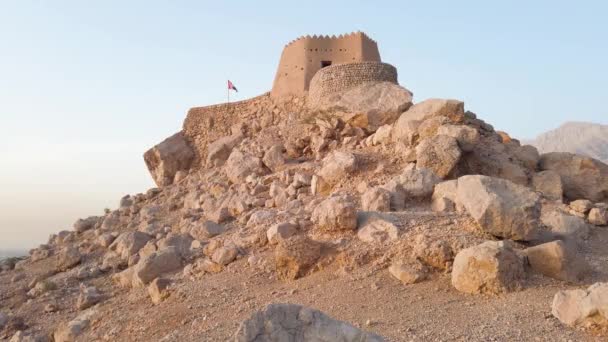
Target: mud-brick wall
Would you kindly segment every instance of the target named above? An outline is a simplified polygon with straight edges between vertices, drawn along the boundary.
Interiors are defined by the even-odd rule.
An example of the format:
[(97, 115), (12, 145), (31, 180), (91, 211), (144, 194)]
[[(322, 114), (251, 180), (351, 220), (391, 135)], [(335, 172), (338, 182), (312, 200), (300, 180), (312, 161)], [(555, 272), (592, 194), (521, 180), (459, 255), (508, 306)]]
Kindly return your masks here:
[(389, 64), (380, 62), (362, 62), (358, 63), (352, 63), (332, 65), (318, 71), (311, 80), (308, 96), (309, 103), (316, 103), (323, 98), (336, 92), (343, 91), (361, 84), (372, 82), (390, 82), (398, 84), (397, 77), (397, 71), (395, 67)]
[(208, 144), (220, 138), (231, 134), (231, 127), (249, 115), (250, 112), (256, 111), (261, 107), (267, 106), (271, 101), (268, 92), (262, 95), (242, 101), (226, 103), (202, 107), (194, 107), (189, 110), (183, 125), (183, 131), (186, 138), (193, 147), (195, 151), (195, 155), (194, 167), (203, 165), (206, 157)]

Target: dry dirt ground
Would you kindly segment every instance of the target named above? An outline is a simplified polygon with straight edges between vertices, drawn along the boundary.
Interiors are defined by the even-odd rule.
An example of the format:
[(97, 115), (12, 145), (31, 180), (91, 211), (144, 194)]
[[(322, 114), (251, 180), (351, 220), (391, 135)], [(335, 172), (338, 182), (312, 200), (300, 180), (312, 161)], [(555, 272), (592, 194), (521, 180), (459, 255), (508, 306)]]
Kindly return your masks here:
[[(230, 341), (240, 322), (270, 303), (298, 303), (321, 310), (333, 317), (377, 333), (392, 341), (607, 341), (605, 332), (572, 329), (563, 325), (551, 315), (551, 302), (557, 290), (587, 287), (591, 283), (608, 280), (605, 266), (608, 259), (608, 229), (595, 227), (579, 249), (596, 271), (581, 284), (574, 285), (531, 274), (522, 290), (498, 296), (467, 295), (459, 292), (451, 285), (449, 273), (433, 273), (428, 280), (412, 285), (404, 285), (390, 275), (386, 268), (390, 260), (407, 251), (407, 244), (370, 247), (354, 238), (334, 238), (335, 246), (345, 245), (344, 251), (358, 251), (349, 254), (342, 263), (339, 258), (320, 266), (311, 274), (295, 281), (285, 282), (278, 280), (272, 266), (272, 248), (263, 249), (258, 256), (267, 263), (265, 268), (250, 267), (246, 256), (231, 264), (222, 273), (202, 275), (196, 278), (175, 274), (170, 297), (158, 305), (152, 304), (145, 288), (127, 290), (119, 288), (105, 275), (86, 281), (101, 289), (109, 298), (97, 306), (91, 325), (82, 337), (82, 341)], [(79, 314), (75, 307), (79, 281), (60, 273), (51, 278), (60, 286), (56, 290), (37, 298), (28, 300), (22, 288), (38, 274), (43, 274), (52, 262), (51, 258), (31, 264), (26, 270), (28, 277), (17, 282), (10, 282), (15, 272), (0, 274), (0, 308), (5, 308), (22, 317), (32, 330), (50, 333), (59, 324), (70, 320)], [(422, 230), (453, 237), (460, 231), (464, 247), (486, 239), (475, 231), (467, 232), (468, 219), (457, 214), (438, 216), (434, 213), (412, 211), (399, 213), (400, 223), (404, 232), (400, 241), (406, 243), (412, 235)], [(46, 313), (44, 309), (49, 302), (58, 306), (57, 312)]]

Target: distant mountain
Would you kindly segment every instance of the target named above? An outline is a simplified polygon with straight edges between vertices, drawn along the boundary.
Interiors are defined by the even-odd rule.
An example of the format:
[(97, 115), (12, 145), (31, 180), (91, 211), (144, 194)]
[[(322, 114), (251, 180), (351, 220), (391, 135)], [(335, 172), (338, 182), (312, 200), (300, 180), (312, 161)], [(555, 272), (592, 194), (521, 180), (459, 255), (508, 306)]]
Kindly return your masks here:
[(602, 161), (608, 164), (608, 125), (582, 122), (567, 122), (556, 129), (540, 134), (536, 139), (525, 142), (534, 146), (542, 153), (553, 152), (570, 152), (588, 156)]

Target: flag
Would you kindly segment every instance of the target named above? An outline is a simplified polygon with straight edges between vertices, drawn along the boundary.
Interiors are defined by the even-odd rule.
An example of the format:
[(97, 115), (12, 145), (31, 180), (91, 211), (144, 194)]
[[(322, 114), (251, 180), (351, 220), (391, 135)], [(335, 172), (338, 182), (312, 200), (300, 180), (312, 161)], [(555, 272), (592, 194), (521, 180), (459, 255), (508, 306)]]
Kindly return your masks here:
[(233, 90), (237, 92), (238, 92), (237, 88), (234, 85), (229, 79), (228, 82), (228, 88), (229, 90)]

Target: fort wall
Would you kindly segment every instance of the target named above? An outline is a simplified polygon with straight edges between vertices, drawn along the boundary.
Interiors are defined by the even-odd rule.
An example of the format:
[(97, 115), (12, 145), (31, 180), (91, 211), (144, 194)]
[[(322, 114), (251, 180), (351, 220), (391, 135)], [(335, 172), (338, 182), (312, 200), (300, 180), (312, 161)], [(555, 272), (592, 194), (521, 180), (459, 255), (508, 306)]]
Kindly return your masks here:
[(230, 135), (232, 126), (255, 112), (271, 103), (269, 93), (265, 93), (259, 96), (245, 100), (201, 107), (194, 107), (189, 110), (183, 125), (183, 131), (186, 138), (194, 148), (195, 152), (195, 165), (202, 165), (207, 155), (207, 145), (212, 142), (224, 136)]
[(375, 82), (390, 82), (398, 85), (397, 76), (397, 69), (390, 64), (378, 62), (361, 62), (357, 63), (351, 63), (332, 65), (320, 70), (315, 74), (310, 82), (308, 97), (310, 103), (317, 103), (322, 99), (334, 93), (344, 91), (364, 83)]
[(275, 77), (271, 94), (273, 98), (289, 95), (303, 95), (309, 88), (310, 81), (319, 70), (330, 65), (368, 61), (381, 62), (377, 43), (361, 32), (357, 32), (338, 37), (320, 36), (308, 36), (299, 38), (286, 45), (282, 53)]

